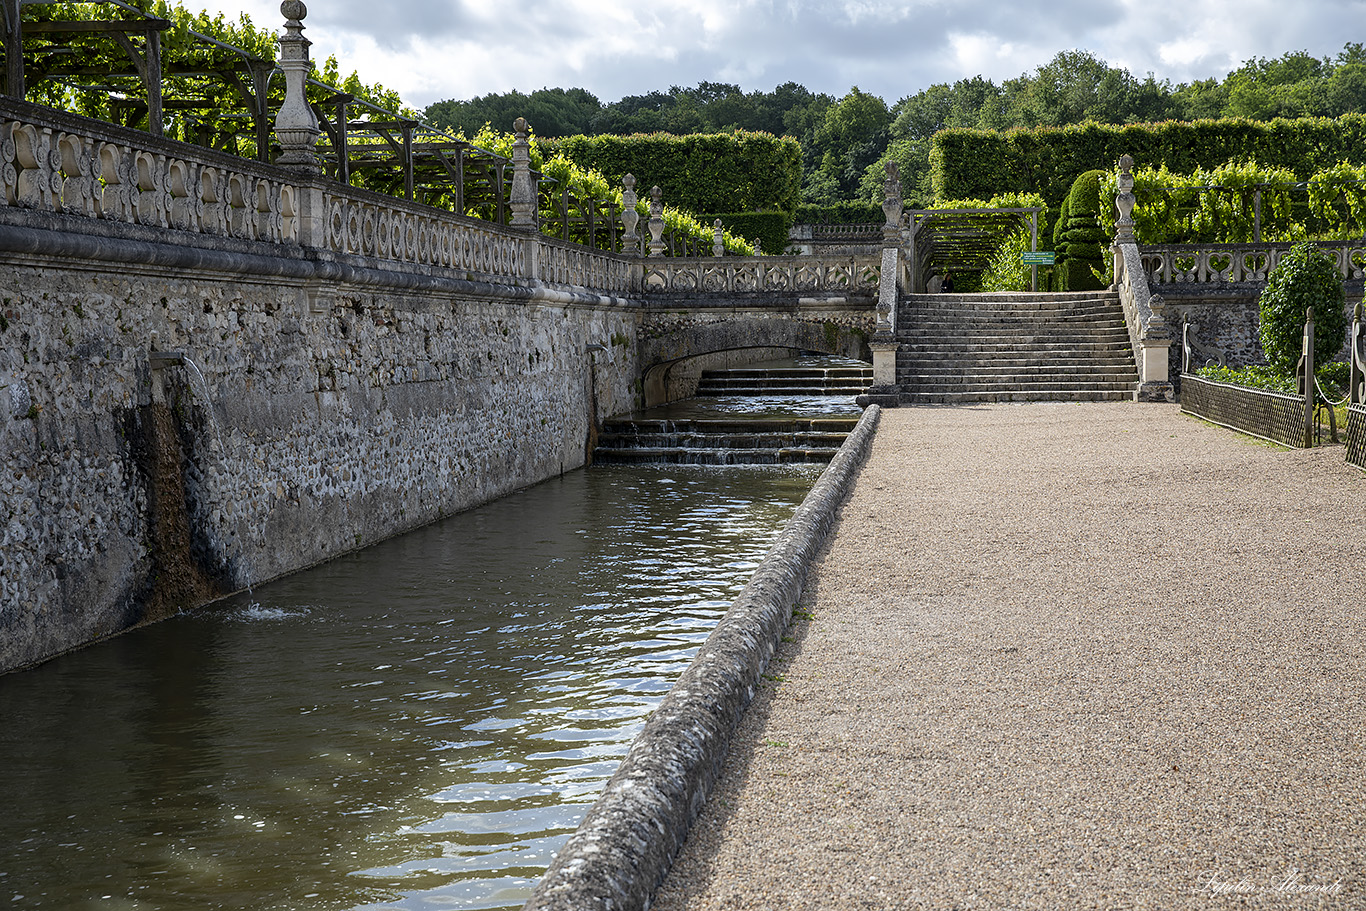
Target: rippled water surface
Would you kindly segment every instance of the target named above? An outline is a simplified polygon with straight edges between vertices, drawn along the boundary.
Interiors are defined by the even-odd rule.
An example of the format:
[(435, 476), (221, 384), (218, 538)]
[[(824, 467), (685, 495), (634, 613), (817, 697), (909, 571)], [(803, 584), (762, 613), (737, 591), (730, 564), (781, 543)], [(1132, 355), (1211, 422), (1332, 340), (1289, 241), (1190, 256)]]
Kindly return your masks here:
[(734, 597), (818, 474), (819, 467), (669, 467), (583, 470), (195, 613), (116, 638), (0, 682), (0, 907), (80, 909), (429, 909), (518, 907), (624, 755), (630, 740)]

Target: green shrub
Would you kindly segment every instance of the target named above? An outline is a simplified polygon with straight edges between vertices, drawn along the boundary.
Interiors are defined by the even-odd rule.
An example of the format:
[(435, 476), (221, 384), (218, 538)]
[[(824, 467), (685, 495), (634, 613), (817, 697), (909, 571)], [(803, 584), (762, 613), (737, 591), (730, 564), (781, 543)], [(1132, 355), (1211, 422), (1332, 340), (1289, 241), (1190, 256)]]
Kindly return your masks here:
[(827, 205), (802, 204), (797, 206), (793, 218), (793, 224), (856, 224), (881, 223), (885, 222), (885, 216), (880, 206), (869, 203), (850, 203)]
[(726, 213), (708, 216), (702, 219), (705, 223), (712, 224), (718, 217), (727, 231), (739, 237), (743, 237), (751, 242), (758, 240), (764, 252), (770, 254), (782, 254), (789, 246), (789, 232), (792, 222), (790, 216), (783, 212), (753, 212), (751, 213)]
[[(1209, 380), (1292, 395), (1298, 395), (1298, 386), (1296, 377), (1282, 375), (1265, 366), (1254, 365), (1241, 368), (1211, 366), (1196, 369), (1193, 374)], [(1344, 362), (1333, 362), (1316, 370), (1316, 376), (1325, 393), (1335, 397), (1341, 396), (1349, 381), (1350, 365)]]
[(1349, 114), (1336, 118), (1279, 119), (1265, 122), (1235, 119), (1119, 125), (1086, 124), (1064, 127), (998, 132), (957, 128), (941, 130), (932, 136), (929, 159), (935, 198), (984, 197), (1005, 189), (1040, 192), (1052, 207), (1060, 204), (1076, 175), (1093, 168), (1111, 169), (1122, 154), (1130, 154), (1138, 166), (1165, 167), (1173, 173), (1188, 174), (1199, 168), (1212, 169), (1230, 160), (1256, 161), (1269, 168), (1287, 168), (1301, 180), (1343, 162), (1366, 163), (1366, 114)]
[(1312, 306), (1315, 320), (1314, 356), (1316, 363), (1328, 363), (1342, 350), (1346, 336), (1343, 281), (1333, 257), (1307, 241), (1293, 247), (1272, 270), (1259, 301), (1260, 316), (1259, 333), (1263, 351), (1272, 370), (1284, 376), (1293, 375), (1302, 350), (1302, 336), (1306, 312)]
[(1108, 239), (1098, 220), (1100, 208), (1100, 187), (1106, 175), (1100, 169), (1082, 173), (1074, 183), (1066, 201), (1067, 209), (1066, 227), (1063, 238), (1066, 255), (1065, 264), (1062, 268), (1064, 290), (1097, 290), (1103, 287), (1100, 276), (1105, 270), (1105, 250), (1108, 245)]
[(541, 141), (547, 159), (559, 152), (585, 169), (596, 170), (616, 186), (628, 172), (637, 178), (637, 192), (644, 196), (654, 184), (662, 188), (666, 204), (695, 213), (726, 211), (793, 211), (798, 202), (802, 175), (801, 147), (795, 139), (738, 131), (732, 133), (677, 136), (671, 134), (575, 136)]

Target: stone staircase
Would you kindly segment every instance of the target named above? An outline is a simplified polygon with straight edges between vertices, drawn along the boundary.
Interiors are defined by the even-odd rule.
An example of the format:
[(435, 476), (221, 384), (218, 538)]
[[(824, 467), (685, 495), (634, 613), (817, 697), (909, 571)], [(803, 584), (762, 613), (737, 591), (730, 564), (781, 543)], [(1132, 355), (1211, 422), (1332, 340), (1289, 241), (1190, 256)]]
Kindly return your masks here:
[(1114, 401), (1131, 399), (1139, 379), (1118, 295), (1113, 292), (1097, 292), (907, 295), (899, 301), (896, 389), (879, 388), (868, 400), (885, 404), (939, 404), (1024, 401)]
[(651, 463), (715, 465), (756, 464), (828, 463), (857, 423), (857, 416), (819, 418), (773, 418), (710, 420), (670, 420), (639, 418), (620, 418), (606, 421), (598, 436), (593, 462), (610, 464)]
[(804, 396), (855, 395), (865, 392), (872, 383), (872, 366), (753, 368), (737, 368), (702, 371), (697, 396), (768, 395), (797, 395)]

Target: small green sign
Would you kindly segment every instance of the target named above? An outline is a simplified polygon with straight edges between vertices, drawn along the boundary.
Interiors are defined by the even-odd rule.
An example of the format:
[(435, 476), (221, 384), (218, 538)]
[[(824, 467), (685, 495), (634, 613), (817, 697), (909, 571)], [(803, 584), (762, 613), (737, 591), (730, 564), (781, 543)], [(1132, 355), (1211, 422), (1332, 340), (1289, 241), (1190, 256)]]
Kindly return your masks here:
[(1028, 265), (1054, 265), (1055, 261), (1055, 253), (1052, 251), (1027, 252), (1022, 252), (1023, 264)]

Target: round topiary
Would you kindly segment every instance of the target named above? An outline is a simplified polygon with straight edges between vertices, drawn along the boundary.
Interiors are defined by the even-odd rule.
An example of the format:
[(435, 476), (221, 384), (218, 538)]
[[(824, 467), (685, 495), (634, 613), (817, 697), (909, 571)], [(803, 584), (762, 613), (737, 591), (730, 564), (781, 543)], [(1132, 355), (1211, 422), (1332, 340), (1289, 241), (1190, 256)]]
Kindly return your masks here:
[(1302, 341), (1306, 310), (1312, 306), (1315, 320), (1315, 364), (1326, 364), (1339, 354), (1345, 342), (1346, 330), (1343, 280), (1333, 257), (1309, 242), (1302, 242), (1293, 247), (1272, 270), (1259, 301), (1259, 333), (1262, 348), (1270, 367), (1279, 374), (1288, 376), (1293, 374), (1302, 352)]

